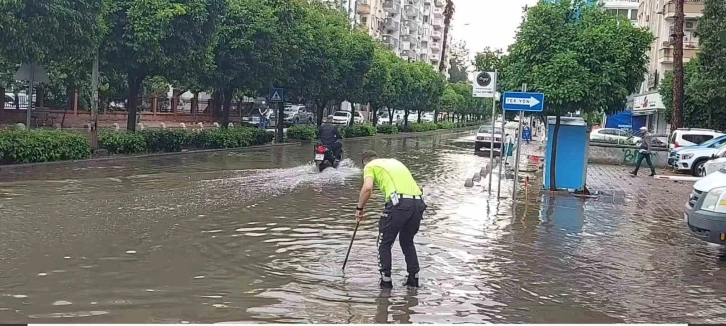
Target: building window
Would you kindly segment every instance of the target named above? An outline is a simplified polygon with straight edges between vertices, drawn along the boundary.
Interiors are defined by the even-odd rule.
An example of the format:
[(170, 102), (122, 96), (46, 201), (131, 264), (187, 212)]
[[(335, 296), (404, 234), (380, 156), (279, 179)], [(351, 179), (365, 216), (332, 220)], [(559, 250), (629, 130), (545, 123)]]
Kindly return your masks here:
[(638, 10), (636, 9), (631, 9), (630, 12), (630, 19), (634, 21), (638, 20), (637, 19), (638, 14)]
[(365, 16), (361, 17), (361, 22), (362, 24), (366, 24), (367, 22), (367, 18), (368, 17)]
[(617, 16), (629, 17), (629, 10), (627, 9), (618, 9), (617, 14), (619, 15)]

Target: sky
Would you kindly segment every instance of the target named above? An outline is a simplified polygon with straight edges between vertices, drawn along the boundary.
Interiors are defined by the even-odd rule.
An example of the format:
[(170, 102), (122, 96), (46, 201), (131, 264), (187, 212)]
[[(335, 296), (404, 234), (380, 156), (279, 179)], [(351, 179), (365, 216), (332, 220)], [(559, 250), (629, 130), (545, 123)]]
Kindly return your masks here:
[(516, 30), (521, 22), (522, 9), (525, 5), (534, 6), (538, 0), (455, 0), (455, 11), (453, 19), (453, 27), (452, 36), (455, 41), (465, 40), (471, 57), (488, 46), (493, 49), (499, 48), (505, 51), (514, 40)]

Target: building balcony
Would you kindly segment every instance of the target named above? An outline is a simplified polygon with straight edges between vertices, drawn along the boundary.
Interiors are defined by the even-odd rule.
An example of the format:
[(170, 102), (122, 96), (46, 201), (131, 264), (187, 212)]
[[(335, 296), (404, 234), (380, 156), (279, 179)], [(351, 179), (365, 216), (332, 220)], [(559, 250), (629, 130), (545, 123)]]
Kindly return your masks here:
[(433, 31), (431, 34), (431, 38), (436, 41), (438, 41), (442, 39), (443, 35), (444, 34), (440, 31)]
[(446, 6), (446, 1), (444, 0), (434, 0), (435, 6), (438, 7), (442, 7), (442, 8)]
[(396, 0), (385, 0), (383, 3), (383, 8), (386, 12), (391, 13), (398, 14), (401, 12), (401, 8), (400, 1)]
[(371, 12), (371, 6), (369, 2), (367, 1), (362, 1), (358, 3), (357, 6), (356, 12), (361, 15), (369, 15)]
[(426, 4), (430, 5), (432, 2), (432, 0), (423, 0), (423, 3)]
[(394, 51), (398, 50), (399, 46), (399, 39), (393, 36), (389, 35), (385, 35), (382, 39), (385, 46), (389, 49)]
[(421, 13), (420, 6), (416, 5), (405, 5), (404, 8), (404, 13), (405, 17), (413, 19), (415, 19), (419, 18)]
[(442, 48), (441, 47), (441, 43), (439, 42), (432, 42), (430, 46), (431, 50), (436, 52), (440, 52)]
[(415, 50), (412, 50), (408, 49), (410, 50), (405, 50), (401, 51), (401, 56), (412, 60), (416, 60), (418, 55), (417, 54)]
[(444, 20), (442, 19), (433, 19), (432, 22), (432, 26), (436, 29), (440, 29), (444, 28)]
[[(702, 16), (702, 12), (704, 7), (705, 0), (684, 0), (684, 14), (685, 18), (698, 18)], [(671, 0), (663, 5), (662, 13), (666, 19), (674, 19), (675, 15), (675, 1)]]
[[(659, 63), (664, 64), (672, 64), (674, 59), (673, 58), (673, 47), (668, 42), (664, 42), (659, 50), (658, 56), (659, 60), (658, 59)], [(683, 57), (684, 62), (687, 62), (697, 54), (699, 48), (697, 43), (688, 42), (684, 42)]]
[(443, 16), (444, 8), (440, 7), (434, 7), (432, 11), (435, 18), (443, 18)]
[(393, 18), (390, 17), (385, 19), (384, 24), (383, 24), (385, 29), (389, 31), (398, 31), (400, 28), (400, 23)]

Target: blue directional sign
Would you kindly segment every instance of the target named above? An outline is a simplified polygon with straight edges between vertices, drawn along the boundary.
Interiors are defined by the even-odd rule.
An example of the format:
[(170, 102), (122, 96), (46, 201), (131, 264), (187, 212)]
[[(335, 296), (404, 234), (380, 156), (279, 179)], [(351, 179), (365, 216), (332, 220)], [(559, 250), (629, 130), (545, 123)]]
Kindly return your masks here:
[(284, 89), (282, 88), (276, 88), (273, 87), (269, 88), (269, 94), (268, 98), (270, 102), (283, 102), (284, 100)]
[(524, 92), (510, 92), (508, 91), (503, 94), (501, 101), (504, 110), (513, 111), (542, 112), (544, 107), (544, 93)]

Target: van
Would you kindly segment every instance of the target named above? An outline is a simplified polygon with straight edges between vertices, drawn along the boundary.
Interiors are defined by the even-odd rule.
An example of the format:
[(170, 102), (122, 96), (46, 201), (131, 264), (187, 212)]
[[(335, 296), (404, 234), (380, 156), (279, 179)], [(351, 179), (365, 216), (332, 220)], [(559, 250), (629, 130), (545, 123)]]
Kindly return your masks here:
[(692, 235), (697, 238), (707, 242), (723, 245), (726, 245), (726, 169), (721, 169), (706, 176), (694, 184), (692, 192), (685, 205), (684, 214), (684, 219)]
[(725, 135), (722, 132), (710, 129), (690, 128), (679, 128), (672, 132), (669, 141), (669, 149), (673, 149), (681, 147), (697, 145), (717, 137)]

